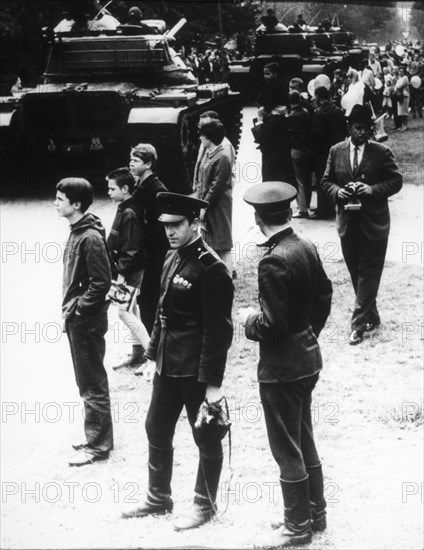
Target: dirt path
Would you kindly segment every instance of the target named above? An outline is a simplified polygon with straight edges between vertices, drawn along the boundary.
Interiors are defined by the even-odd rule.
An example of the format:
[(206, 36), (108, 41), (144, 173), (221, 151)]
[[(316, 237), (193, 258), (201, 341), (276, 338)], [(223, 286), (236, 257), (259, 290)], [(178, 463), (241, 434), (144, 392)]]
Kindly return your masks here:
[[(172, 517), (125, 521), (120, 519), (120, 509), (131, 500), (142, 498), (146, 481), (146, 443), (144, 421), (151, 388), (130, 372), (110, 371), (110, 365), (128, 349), (127, 334), (111, 310), (107, 360), (112, 391), (116, 447), (109, 462), (80, 469), (67, 468), (71, 442), (80, 439), (82, 431), (81, 404), (75, 387), (67, 342), (60, 334), (61, 248), (69, 232), (63, 220), (57, 218), (50, 200), (18, 201), (3, 201), (0, 220), (3, 251), (1, 298), (2, 338), (1, 360), (2, 400), (2, 548), (113, 548), (191, 546), (234, 548), (251, 547), (253, 539), (267, 527), (271, 515), (282, 512), (276, 467), (270, 454), (255, 380), (256, 344), (245, 341), (237, 327), (229, 359), (224, 389), (228, 395), (233, 423), (233, 478), (229, 509), (221, 519), (193, 532), (177, 534), (172, 530)], [(324, 459), (329, 517), (329, 530), (315, 537), (310, 548), (422, 548), (421, 516), (423, 499), (422, 470), (422, 297), (423, 187), (406, 184), (401, 193), (391, 200), (392, 232), (381, 291), (381, 305), (384, 316), (383, 327), (360, 347), (353, 348), (346, 345), (352, 296), (349, 279), (340, 254), (334, 222), (294, 220), (293, 226), (316, 242), (335, 289), (332, 315), (321, 340), (326, 365), (314, 397), (314, 422), (321, 455)], [(241, 174), (234, 191), (234, 227), (238, 275), (235, 310), (246, 303), (256, 304), (255, 242), (261, 238), (253, 227), (253, 211), (240, 199), (247, 186), (257, 181), (260, 157), (249, 135), (253, 109), (246, 109), (241, 147), (238, 160)], [(185, 418), (181, 418), (176, 437), (174, 492), (177, 513), (191, 502), (196, 453)], [(94, 209), (109, 229), (114, 210), (107, 200), (98, 200)], [(220, 509), (225, 508), (228, 466), (221, 477)]]

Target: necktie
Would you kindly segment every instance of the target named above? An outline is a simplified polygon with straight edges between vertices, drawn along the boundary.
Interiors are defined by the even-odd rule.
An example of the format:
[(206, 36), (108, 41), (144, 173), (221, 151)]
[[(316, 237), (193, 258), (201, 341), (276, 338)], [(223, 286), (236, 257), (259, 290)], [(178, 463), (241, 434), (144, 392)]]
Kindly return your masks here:
[(353, 174), (355, 175), (358, 169), (358, 149), (359, 149), (356, 145), (354, 149), (353, 166)]

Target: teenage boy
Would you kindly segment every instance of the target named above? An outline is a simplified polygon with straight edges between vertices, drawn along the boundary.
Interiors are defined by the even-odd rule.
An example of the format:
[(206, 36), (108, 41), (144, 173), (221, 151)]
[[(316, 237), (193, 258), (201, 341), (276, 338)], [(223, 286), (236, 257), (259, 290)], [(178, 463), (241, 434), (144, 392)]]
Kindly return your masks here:
[[(109, 251), (113, 264), (112, 275), (118, 284), (124, 283), (135, 288), (138, 297), (144, 272), (145, 264), (144, 236), (141, 222), (137, 213), (137, 208), (133, 196), (135, 184), (134, 177), (128, 168), (119, 168), (106, 175), (109, 196), (113, 202), (117, 203), (117, 210), (107, 242)], [(121, 363), (112, 367), (116, 369), (126, 367), (138, 367), (134, 374), (142, 374), (140, 368), (144, 362), (144, 350), (148, 348), (149, 336), (146, 329), (141, 321), (135, 298), (126, 310), (126, 305), (119, 307), (119, 318), (129, 329), (136, 342), (133, 346), (133, 353)]]
[(77, 386), (84, 403), (84, 425), (86, 441), (72, 446), (79, 453), (69, 461), (69, 466), (80, 466), (107, 459), (113, 447), (113, 433), (107, 372), (104, 367), (105, 343), (104, 336), (108, 328), (106, 296), (110, 288), (111, 272), (105, 238), (105, 231), (98, 217), (86, 211), (93, 201), (93, 190), (91, 184), (85, 179), (72, 177), (63, 179), (56, 185), (56, 199), (54, 204), (59, 215), (67, 219), (70, 224), (70, 234), (64, 254), (63, 295), (62, 310), (72, 358)]
[(159, 214), (156, 203), (156, 197), (159, 192), (166, 192), (167, 188), (156, 175), (157, 153), (155, 148), (150, 143), (140, 143), (131, 149), (129, 168), (136, 180), (134, 198), (138, 211), (142, 217), (145, 238), (146, 256), (146, 267), (141, 286), (140, 295), (138, 301), (141, 319), (150, 335), (152, 331), (160, 293), (160, 283), (161, 273), (166, 253), (169, 247), (163, 226), (158, 220)]

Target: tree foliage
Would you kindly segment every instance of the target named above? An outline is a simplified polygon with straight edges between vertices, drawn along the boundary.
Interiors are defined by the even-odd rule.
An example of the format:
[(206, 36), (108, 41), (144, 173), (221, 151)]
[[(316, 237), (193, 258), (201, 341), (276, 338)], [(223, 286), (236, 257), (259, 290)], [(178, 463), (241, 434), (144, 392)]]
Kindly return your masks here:
[[(346, 0), (346, 4), (338, 2), (268, 2), (261, 0), (220, 0), (223, 41), (238, 34), (239, 42), (252, 35), (267, 7), (274, 9), (278, 18), (287, 24), (293, 23), (298, 13), (303, 13), (306, 20), (316, 24), (324, 19), (341, 23), (346, 29), (355, 33), (360, 40), (385, 42), (389, 38), (393, 39), (400, 38), (402, 27), (401, 16), (395, 6), (397, 2), (386, 2), (382, 5), (355, 4)], [(0, 16), (1, 64), (2, 80), (14, 77), (19, 74), (27, 85), (32, 84), (44, 68), (46, 51), (41, 40), (41, 28), (47, 26), (54, 26), (62, 17), (64, 12), (77, 9), (90, 11), (93, 16), (100, 0), (3, 0), (0, 4)], [(210, 43), (218, 43), (220, 27), (219, 20), (218, 0), (175, 0), (167, 1), (115, 0), (107, 7), (120, 21), (125, 22), (129, 7), (136, 5), (141, 8), (145, 18), (155, 18), (164, 19), (171, 27), (182, 17), (187, 18), (187, 23), (177, 35), (178, 46), (196, 46), (201, 48)], [(415, 2), (412, 9), (422, 22), (423, 2)], [(411, 18), (411, 29), (417, 29), (413, 22), (415, 16)], [(105, 4), (107, 0), (101, 0), (100, 5)]]
[[(1, 61), (2, 79), (13, 79), (18, 73), (26, 84), (32, 84), (43, 69), (46, 53), (41, 40), (41, 29), (46, 26), (54, 27), (62, 17), (65, 12), (72, 13), (73, 10), (82, 10), (94, 14), (96, 2), (87, 0), (3, 0), (0, 5), (0, 19)], [(178, 45), (202, 47), (207, 40), (215, 41), (219, 34), (218, 1), (147, 1), (115, 0), (108, 7), (109, 11), (121, 21), (125, 22), (128, 10), (132, 6), (141, 7), (144, 18), (156, 18), (163, 19), (172, 27), (181, 17), (186, 17), (187, 23), (178, 35)], [(225, 40), (236, 33), (247, 33), (255, 28), (255, 16), (257, 12), (257, 2), (242, 2), (238, 0), (221, 0), (222, 29)], [(103, 0), (99, 5), (107, 3)]]

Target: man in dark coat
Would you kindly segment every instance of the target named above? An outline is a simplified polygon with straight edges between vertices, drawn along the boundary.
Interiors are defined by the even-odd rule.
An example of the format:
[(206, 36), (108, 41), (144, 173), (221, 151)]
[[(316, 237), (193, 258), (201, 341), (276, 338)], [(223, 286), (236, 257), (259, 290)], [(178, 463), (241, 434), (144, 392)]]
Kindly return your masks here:
[(386, 254), (390, 224), (388, 198), (399, 191), (402, 186), (402, 176), (399, 171), (392, 152), (387, 146), (369, 140), (372, 130), (372, 115), (369, 106), (355, 105), (349, 117), (349, 125), (350, 139), (331, 148), (324, 176), (321, 182), (321, 188), (336, 205), (337, 216), (336, 223), (344, 258), (350, 274), (356, 297), (355, 306), (351, 323), (352, 332), (348, 343), (354, 345), (362, 342), (364, 332), (372, 330), (381, 323), (377, 308), (376, 299)]
[(233, 295), (232, 279), (225, 265), (213, 251), (203, 241), (199, 234), (200, 210), (209, 204), (203, 200), (171, 193), (159, 193), (158, 205), (171, 249), (166, 258), (161, 279), (161, 294), (150, 344), (146, 352), (147, 364), (144, 375), (148, 381), (154, 375), (152, 397), (146, 420), (146, 430), (149, 443), (149, 482), (146, 501), (135, 509), (123, 513), (123, 517), (142, 517), (152, 514), (162, 514), (172, 510), (171, 483), (173, 460), (173, 438), (176, 424), (184, 406), (199, 450), (199, 462), (193, 504), (188, 514), (175, 523), (175, 530), (183, 530), (197, 527), (210, 520), (216, 514), (216, 499), (223, 458), (221, 439), (214, 433), (207, 433), (202, 437), (193, 429), (200, 406), (205, 399), (209, 404), (217, 403), (224, 397), (220, 388), (222, 382), (228, 350), (232, 340), (233, 328), (231, 318)]
[(266, 89), (257, 97), (258, 116), (252, 129), (252, 134), (262, 153), (262, 181), (286, 181), (295, 184), (295, 178), (290, 155), (290, 142), (287, 121), (285, 115), (287, 100), (287, 95), (282, 83), (278, 78), (278, 64), (274, 62), (264, 66), (264, 75), (266, 82)]
[(311, 186), (310, 153), (311, 118), (307, 110), (301, 107), (300, 102), (301, 96), (298, 91), (294, 90), (290, 92), (289, 97), (291, 110), (287, 117), (291, 148), (291, 158), (294, 171), (296, 177), (298, 194), (297, 193), (298, 212), (292, 217), (309, 218), (309, 209), (312, 191)]
[(165, 256), (168, 249), (168, 243), (163, 226), (158, 220), (159, 215), (157, 210), (156, 197), (159, 192), (168, 190), (155, 174), (157, 155), (155, 148), (150, 144), (140, 143), (131, 150), (129, 167), (136, 180), (136, 185), (133, 197), (141, 218), (144, 223), (145, 246), (146, 250), (146, 266), (138, 300), (141, 319), (149, 334), (152, 330), (160, 291), (160, 276)]
[(319, 184), (325, 170), (328, 154), (332, 145), (344, 140), (347, 136), (347, 132), (346, 121), (342, 110), (331, 103), (330, 98), (330, 92), (324, 87), (318, 87), (315, 91), (315, 95), (317, 106), (312, 122), (311, 149), (313, 168), (315, 172), (317, 193), (317, 206), (316, 217), (322, 219), (327, 219), (333, 217), (335, 213), (333, 203), (322, 191)]
[(315, 246), (312, 242), (296, 234), (290, 226), (291, 213), (290, 202), (296, 197), (296, 189), (282, 182), (265, 182), (251, 187), (244, 195), (244, 200), (255, 207), (255, 219), (261, 231), (269, 239), (261, 246), (266, 249), (258, 268), (260, 314), (250, 307), (240, 311), (240, 322), (245, 325), (246, 338), (260, 343), (260, 355), (258, 367), (258, 380), (271, 451), (280, 469), (280, 479), (284, 502), (284, 523), (257, 543), (257, 547), (276, 548), (309, 544), (313, 531), (326, 529), (326, 516), (321, 463), (314, 442), (311, 418), (311, 395), (322, 367), (320, 348), (317, 339), (330, 312), (332, 293), (332, 285), (325, 273)]

